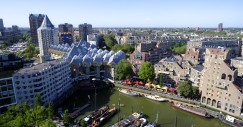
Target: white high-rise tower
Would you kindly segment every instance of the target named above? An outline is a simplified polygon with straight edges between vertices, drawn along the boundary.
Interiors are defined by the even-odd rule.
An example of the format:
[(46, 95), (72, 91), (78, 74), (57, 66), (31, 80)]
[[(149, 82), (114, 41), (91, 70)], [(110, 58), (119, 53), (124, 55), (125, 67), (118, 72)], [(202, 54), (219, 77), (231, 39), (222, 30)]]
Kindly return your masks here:
[(45, 62), (45, 59), (46, 61), (48, 54), (49, 56), (48, 51), (50, 44), (57, 44), (59, 43), (58, 34), (58, 30), (54, 28), (54, 26), (49, 19), (47, 15), (45, 15), (44, 19), (41, 25), (37, 30), (38, 38), (39, 47), (40, 51), (40, 61), (41, 63)]

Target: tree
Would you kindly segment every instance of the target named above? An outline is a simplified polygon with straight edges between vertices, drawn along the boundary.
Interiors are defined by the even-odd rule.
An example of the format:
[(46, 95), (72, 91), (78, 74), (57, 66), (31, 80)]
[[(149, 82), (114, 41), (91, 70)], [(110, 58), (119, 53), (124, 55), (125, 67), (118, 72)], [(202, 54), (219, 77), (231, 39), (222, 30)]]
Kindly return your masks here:
[(172, 51), (176, 52), (178, 54), (185, 54), (186, 50), (186, 45), (187, 47), (186, 43), (176, 43), (176, 44), (170, 47)]
[(43, 106), (37, 105), (37, 104), (33, 107), (29, 107), (28, 103), (26, 102), (22, 103), (21, 103), (14, 105), (8, 107), (6, 112), (0, 114), (0, 126), (3, 127), (42, 127), (53, 127), (56, 125), (52, 123), (50, 119), (47, 119), (47, 118), (46, 114), (49, 112), (46, 112), (46, 108)]
[(23, 41), (27, 41), (29, 36), (28, 32), (24, 32), (22, 38)]
[(119, 61), (117, 65), (115, 67), (115, 77), (120, 80), (130, 77), (131, 77), (133, 72), (131, 64), (125, 59), (124, 59), (120, 61)]
[(192, 93), (192, 87), (191, 83), (190, 83), (187, 81), (183, 82), (179, 82), (178, 84), (178, 88), (177, 89), (180, 95), (187, 97), (190, 97)]
[(193, 93), (192, 98), (197, 99), (200, 97), (199, 88), (194, 86), (192, 86), (192, 95)]
[(139, 69), (138, 76), (139, 74), (139, 77), (147, 81), (152, 81), (153, 80), (155, 76), (154, 67), (151, 62), (146, 62), (142, 63)]
[(81, 123), (81, 127), (86, 127), (88, 125), (86, 123), (82, 118)]
[(115, 36), (111, 34), (107, 34), (103, 36), (104, 40), (106, 45), (109, 50), (113, 48), (112, 47), (116, 44), (117, 44), (117, 41), (115, 40)]
[(4, 43), (2, 44), (0, 44), (0, 49), (4, 49), (8, 46)]
[(26, 50), (23, 52), (25, 52), (25, 56), (28, 58), (32, 58), (36, 53), (37, 52), (34, 44), (33, 43), (29, 43), (27, 46)]
[(98, 43), (98, 48), (102, 48), (106, 46), (104, 38), (104, 35), (102, 33), (100, 36), (99, 34)]
[(50, 120), (47, 120), (43, 121), (40, 125), (40, 127), (56, 127), (55, 123), (54, 123)]
[(18, 51), (16, 55), (20, 57), (33, 58), (35, 55), (36, 57), (38, 53), (39, 55), (39, 48), (36, 48), (34, 44), (33, 43), (29, 43), (27, 46), (26, 50), (24, 51)]
[(125, 53), (130, 54), (134, 52), (135, 48), (135, 47), (126, 43), (122, 44), (123, 49), (122, 47), (122, 49)]
[(28, 127), (29, 126), (38, 126), (43, 122), (41, 121), (45, 120), (45, 108), (44, 106), (40, 106), (39, 105), (35, 106), (35, 107), (28, 110), (27, 110), (25, 114), (26, 114), (26, 119)]
[(79, 35), (75, 35), (75, 38), (77, 42), (80, 40), (80, 36)]
[(51, 119), (55, 118), (54, 117), (54, 106), (53, 102), (50, 102), (48, 105), (47, 110), (48, 114), (48, 118)]
[(20, 44), (22, 41), (23, 43), (23, 39), (19, 39)]
[(121, 44), (117, 44), (113, 46), (112, 49), (112, 50), (116, 52), (123, 49), (122, 45)]
[(159, 85), (162, 86), (163, 86), (164, 76), (164, 74), (160, 74), (159, 77)]
[(112, 50), (116, 52), (120, 50), (121, 50), (128, 54), (131, 54), (134, 50), (135, 49), (134, 46), (132, 46), (126, 43), (122, 44), (115, 44), (112, 48)]
[(65, 109), (63, 117), (63, 120), (65, 124), (69, 124), (70, 120), (69, 113), (68, 109)]
[(19, 57), (24, 57), (24, 55), (23, 51), (19, 51), (15, 54)]
[(43, 102), (40, 95), (38, 94), (35, 99), (36, 103), (36, 106), (42, 106), (43, 104)]

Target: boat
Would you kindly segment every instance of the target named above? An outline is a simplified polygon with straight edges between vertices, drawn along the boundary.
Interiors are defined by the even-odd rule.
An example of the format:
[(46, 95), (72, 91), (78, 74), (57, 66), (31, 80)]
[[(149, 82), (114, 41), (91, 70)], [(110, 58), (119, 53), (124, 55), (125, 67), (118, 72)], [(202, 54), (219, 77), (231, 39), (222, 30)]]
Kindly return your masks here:
[(105, 113), (109, 108), (109, 107), (110, 106), (106, 105), (104, 106), (103, 106), (99, 109), (92, 112), (91, 113), (91, 114), (85, 117), (84, 120), (87, 124), (91, 123), (91, 122)]
[(126, 89), (123, 89), (119, 88), (118, 91), (127, 95), (134, 96), (139, 96), (140, 94), (134, 91)]
[(143, 127), (157, 127), (157, 124), (152, 122), (149, 123)]
[(126, 118), (122, 120), (111, 126), (109, 127), (127, 127), (133, 123), (134, 121), (139, 119), (145, 115), (141, 112), (135, 112)]
[(140, 118), (139, 120), (135, 120), (135, 122), (131, 125), (128, 127), (143, 127), (149, 122), (144, 118)]
[(92, 122), (92, 123), (91, 127), (98, 127), (105, 123), (106, 122), (116, 113), (117, 109), (115, 107), (108, 110), (108, 111), (98, 118)]
[(161, 102), (166, 101), (168, 100), (157, 95), (145, 95), (146, 98), (157, 101)]
[(188, 106), (178, 102), (172, 102), (172, 106), (176, 108), (178, 108), (191, 113), (204, 117), (209, 118), (213, 117), (207, 112), (207, 111), (203, 109), (198, 107)]

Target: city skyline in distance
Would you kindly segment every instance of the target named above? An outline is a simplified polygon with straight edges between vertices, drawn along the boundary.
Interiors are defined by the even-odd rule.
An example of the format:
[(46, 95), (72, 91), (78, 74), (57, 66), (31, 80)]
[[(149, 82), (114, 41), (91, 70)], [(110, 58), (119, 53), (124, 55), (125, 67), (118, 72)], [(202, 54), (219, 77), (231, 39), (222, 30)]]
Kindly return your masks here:
[(84, 1), (73, 0), (67, 1), (61, 1), (55, 0), (49, 1), (45, 0), (39, 1), (31, 1), (25, 0), (19, 1), (10, 0), (6, 1), (2, 1), (0, 11), (2, 12), (0, 16), (3, 20), (5, 28), (13, 25), (17, 25), (20, 27), (29, 27), (29, 14), (47, 14), (56, 28), (58, 24), (67, 23), (73, 24), (76, 29), (79, 24), (86, 23), (92, 24), (95, 27), (164, 27), (168, 28), (179, 27), (201, 27), (216, 28), (219, 23), (223, 23), (224, 28), (231, 27), (236, 27), (243, 28), (243, 18), (241, 12), (243, 12), (243, 8), (241, 6), (243, 1), (239, 0), (226, 1), (216, 0), (212, 1), (208, 0), (201, 0), (197, 1), (189, 0), (172, 0), (168, 1), (162, 0), (156, 0), (152, 1), (144, 0), (136, 0), (128, 1), (130, 0), (116, 1), (106, 0), (100, 1), (96, 0)]

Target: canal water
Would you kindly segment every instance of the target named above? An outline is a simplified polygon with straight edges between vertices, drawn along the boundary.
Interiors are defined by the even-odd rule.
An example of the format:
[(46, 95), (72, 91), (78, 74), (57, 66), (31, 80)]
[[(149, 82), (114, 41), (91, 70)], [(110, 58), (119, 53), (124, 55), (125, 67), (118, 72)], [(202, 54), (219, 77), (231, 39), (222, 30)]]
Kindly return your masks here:
[[(115, 105), (117, 106), (119, 102), (125, 106), (120, 108), (120, 112), (113, 116), (104, 126), (108, 127), (112, 125), (118, 121), (118, 118), (124, 118), (128, 116), (133, 112), (138, 112), (142, 111), (148, 116), (148, 120), (154, 122), (156, 119), (158, 113), (158, 122), (161, 127), (175, 127), (177, 122), (177, 127), (230, 127), (217, 119), (209, 119), (189, 113), (173, 107), (171, 105), (169, 102), (158, 102), (141, 97), (137, 97), (129, 96), (119, 92), (116, 87), (114, 88), (108, 88), (104, 90), (98, 91), (96, 95), (96, 108), (98, 108), (105, 104), (107, 104), (111, 107)], [(94, 91), (88, 92), (79, 92), (68, 100), (63, 106), (63, 108), (68, 108), (72, 112), (73, 108), (81, 106), (90, 101), (92, 105), (90, 108), (85, 109), (82, 113), (77, 119), (81, 119), (88, 115), (91, 111), (95, 109), (95, 103)]]

